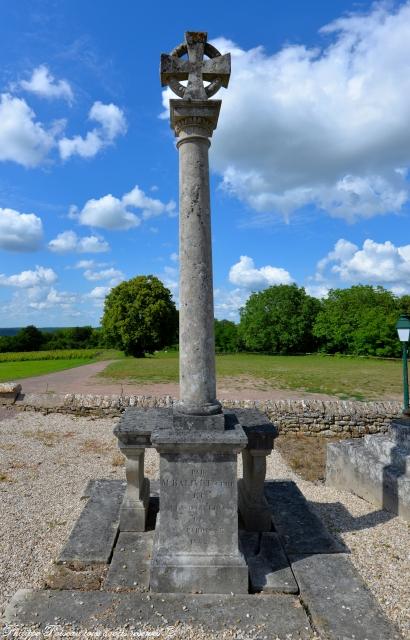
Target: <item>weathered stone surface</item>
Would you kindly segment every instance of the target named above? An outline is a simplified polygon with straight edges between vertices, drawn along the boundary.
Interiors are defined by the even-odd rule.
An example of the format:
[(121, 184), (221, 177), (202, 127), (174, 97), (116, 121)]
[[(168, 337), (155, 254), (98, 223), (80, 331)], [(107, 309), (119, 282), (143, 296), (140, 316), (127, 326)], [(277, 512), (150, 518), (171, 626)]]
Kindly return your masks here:
[(277, 535), (274, 532), (258, 534), (252, 533), (245, 534), (240, 532), (240, 547), (245, 557), (249, 570), (249, 574), (251, 587), (254, 592), (273, 593), (298, 593), (298, 586), (295, 580), (290, 566)]
[(100, 625), (113, 630), (126, 624), (140, 626), (146, 625), (164, 629), (168, 623), (173, 625), (177, 622), (198, 625), (210, 632), (225, 631), (231, 629), (237, 630), (243, 638), (269, 638), (310, 640), (312, 632), (306, 613), (295, 596), (287, 595), (237, 595), (233, 596), (169, 594), (165, 597), (161, 594), (121, 593), (117, 594), (99, 591), (89, 592), (64, 591), (56, 592), (20, 590), (15, 595), (5, 611), (5, 622), (24, 624), (38, 624), (42, 629), (48, 624), (56, 624), (56, 617), (61, 624), (70, 623), (78, 624), (83, 628), (92, 628)]
[[(398, 515), (404, 519), (410, 522), (410, 476), (408, 475), (409, 461), (408, 453), (401, 447), (395, 446), (389, 447), (386, 439), (380, 440), (380, 436), (372, 436), (378, 440), (359, 441), (355, 440), (329, 444), (327, 448), (326, 481), (328, 485), (341, 489), (349, 490), (379, 507)], [(387, 456), (389, 450), (390, 463)]]
[(236, 455), (246, 444), (246, 435), (234, 419), (234, 427), (222, 431), (207, 431), (174, 429), (153, 431), (152, 441), (160, 453), (160, 520), (157, 524), (151, 568), (150, 588), (158, 592), (246, 593), (248, 588), (248, 571), (244, 560), (238, 549), (237, 486), (237, 462)]
[(287, 554), (295, 554), (310, 553), (314, 554), (331, 553), (338, 553), (345, 550), (342, 544), (335, 540), (327, 530), (320, 519), (310, 508), (304, 496), (293, 481), (270, 481), (265, 483), (265, 494), (272, 510), (274, 526), (279, 536)]
[(173, 415), (172, 408), (162, 407), (145, 408), (137, 407), (128, 407), (121, 416), (119, 421), (114, 430), (114, 434), (122, 445), (129, 446), (140, 446), (151, 447), (151, 434), (154, 429), (167, 428), (172, 427)]
[(83, 565), (108, 564), (118, 531), (120, 509), (126, 484), (113, 483), (109, 481), (96, 481), (94, 485), (90, 496), (79, 518), (73, 528), (66, 544), (57, 560), (57, 564), (83, 563)]
[(278, 435), (278, 429), (261, 410), (253, 408), (237, 408), (234, 412), (248, 439), (247, 449), (254, 450), (260, 449), (270, 452), (273, 448), (274, 440)]
[(45, 588), (56, 589), (60, 590), (65, 589), (95, 590), (100, 589), (105, 575), (107, 571), (107, 565), (103, 564), (90, 565), (86, 565), (82, 562), (74, 562), (63, 564), (53, 564), (45, 579)]
[(300, 595), (312, 618), (313, 623), (323, 637), (338, 640), (400, 640), (402, 637), (391, 623), (385, 618), (376, 601), (345, 554), (319, 554), (306, 556), (290, 556), (291, 565), (300, 589)]
[(0, 384), (0, 401), (4, 404), (13, 404), (20, 393), (22, 389), (21, 384), (14, 382), (4, 382)]
[(154, 534), (153, 531), (136, 533), (126, 532), (119, 535), (104, 585), (104, 589), (114, 589), (123, 588), (141, 590), (147, 590), (149, 585), (150, 561), (152, 553), (153, 539)]
[(259, 448), (250, 450), (247, 448), (242, 451), (243, 471), (243, 478), (238, 481), (238, 507), (245, 529), (249, 531), (270, 531), (272, 516), (271, 509), (266, 499), (264, 492), (264, 485), (266, 474), (266, 458), (271, 450), (264, 450)]

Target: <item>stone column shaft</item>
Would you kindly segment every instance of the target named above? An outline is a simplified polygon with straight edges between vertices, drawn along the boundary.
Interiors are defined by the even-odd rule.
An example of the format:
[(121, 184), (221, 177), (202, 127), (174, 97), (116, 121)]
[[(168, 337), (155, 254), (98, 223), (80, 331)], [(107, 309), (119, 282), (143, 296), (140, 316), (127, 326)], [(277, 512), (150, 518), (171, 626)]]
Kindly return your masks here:
[(180, 329), (180, 401), (179, 410), (184, 414), (204, 415), (221, 413), (221, 407), (216, 398), (213, 288), (212, 271), (211, 226), (208, 151), (212, 132), (216, 126), (220, 105), (219, 101), (190, 102), (183, 100), (171, 100), (171, 120), (178, 138), (177, 146), (179, 151), (180, 217), (180, 313), (179, 317)]

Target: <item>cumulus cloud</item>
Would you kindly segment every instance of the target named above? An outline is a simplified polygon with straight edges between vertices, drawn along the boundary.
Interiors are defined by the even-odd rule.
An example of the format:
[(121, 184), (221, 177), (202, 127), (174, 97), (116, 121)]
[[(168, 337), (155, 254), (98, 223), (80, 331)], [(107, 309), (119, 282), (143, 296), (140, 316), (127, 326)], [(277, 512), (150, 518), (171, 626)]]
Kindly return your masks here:
[(0, 286), (6, 286), (22, 288), (45, 286), (53, 284), (57, 279), (57, 275), (51, 268), (47, 268), (40, 266), (36, 266), (35, 270), (25, 270), (18, 274), (7, 276), (3, 274), (0, 274)]
[(62, 98), (71, 103), (74, 97), (72, 89), (68, 81), (63, 79), (57, 81), (51, 73), (46, 65), (41, 65), (33, 70), (30, 80), (23, 80), (19, 82), (19, 86), (24, 90), (35, 94), (40, 97), (43, 97), (49, 99)]
[(95, 235), (80, 237), (73, 231), (68, 230), (58, 234), (54, 239), (49, 242), (48, 246), (51, 251), (58, 253), (76, 252), (79, 253), (99, 253), (109, 251), (110, 248), (108, 243), (103, 239)]
[(124, 113), (119, 107), (114, 104), (104, 104), (97, 100), (92, 106), (89, 113), (89, 119), (98, 123), (99, 126), (88, 132), (85, 137), (77, 135), (72, 138), (64, 137), (58, 141), (60, 156), (64, 161), (74, 155), (78, 155), (84, 158), (90, 158), (95, 156), (101, 149), (112, 144), (119, 135), (124, 135), (127, 129), (127, 125)]
[(29, 306), (31, 308), (39, 311), (49, 309), (58, 308), (66, 313), (69, 312), (71, 316), (75, 315), (79, 315), (79, 312), (75, 312), (71, 306), (76, 303), (78, 298), (77, 294), (57, 290), (53, 287), (47, 289), (33, 289), (31, 292)]
[(344, 239), (339, 239), (334, 248), (323, 260), (319, 261), (316, 277), (319, 286), (323, 286), (327, 280), (344, 284), (356, 284), (360, 283), (386, 286), (399, 295), (410, 291), (410, 245), (396, 246), (391, 242), (378, 243), (370, 239), (364, 241), (362, 248)]
[[(223, 176), (223, 187), (258, 212), (280, 213), (287, 216), (300, 207), (314, 205), (332, 215), (350, 220), (399, 211), (409, 199), (407, 172), (410, 165), (410, 76), (408, 72), (410, 53), (410, 3), (381, 2), (374, 5), (369, 13), (352, 13), (322, 28), (322, 46), (314, 49), (304, 45), (288, 45), (270, 55), (261, 46), (245, 50), (224, 39), (212, 41), (219, 50), (232, 52), (232, 74), (229, 90), (224, 93), (218, 132), (212, 144), (211, 158), (213, 169)], [(170, 95), (169, 88), (164, 95), (164, 104)]]
[(237, 322), (239, 318), (239, 309), (244, 306), (250, 294), (249, 290), (242, 288), (236, 288), (229, 291), (217, 287), (214, 291), (214, 310), (215, 316), (219, 319), (228, 319)]
[(254, 260), (247, 256), (241, 256), (239, 262), (233, 265), (229, 272), (229, 279), (231, 283), (239, 287), (245, 288), (249, 290), (258, 290), (266, 288), (273, 285), (282, 284), (290, 284), (293, 280), (289, 272), (282, 268), (268, 265), (257, 269), (254, 264)]
[(55, 144), (55, 135), (61, 127), (61, 121), (47, 131), (40, 122), (36, 121), (36, 117), (34, 112), (23, 99), (14, 97), (7, 93), (3, 93), (0, 97), (0, 161), (13, 161), (26, 167), (35, 167), (44, 162), (50, 150)]
[[(168, 203), (164, 203), (158, 199), (150, 198), (136, 185), (132, 190), (120, 198), (108, 194), (98, 199), (89, 199), (80, 212), (76, 207), (71, 207), (70, 217), (78, 220), (80, 224), (114, 230), (124, 230), (139, 226), (142, 219), (148, 219), (163, 214), (171, 216), (174, 214), (175, 204), (172, 200)], [(133, 209), (138, 211), (138, 215), (132, 210)]]
[(85, 269), (84, 276), (88, 281), (108, 280), (110, 285), (114, 286), (118, 284), (124, 280), (124, 276), (123, 272), (112, 267), (110, 268), (97, 271), (90, 269)]
[(94, 288), (87, 294), (87, 298), (88, 297), (98, 302), (101, 302), (106, 296), (110, 292), (111, 288), (110, 286), (98, 286)]
[(0, 249), (19, 252), (27, 252), (34, 251), (40, 248), (43, 237), (43, 230), (41, 218), (32, 213), (28, 214), (19, 212), (15, 210), (6, 208), (0, 208)]

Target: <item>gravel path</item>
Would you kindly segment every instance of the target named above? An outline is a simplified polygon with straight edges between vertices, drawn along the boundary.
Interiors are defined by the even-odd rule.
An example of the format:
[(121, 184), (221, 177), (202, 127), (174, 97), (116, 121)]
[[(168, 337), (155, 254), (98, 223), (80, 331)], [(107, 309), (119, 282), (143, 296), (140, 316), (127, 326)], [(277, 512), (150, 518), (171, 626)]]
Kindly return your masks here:
[[(84, 504), (80, 497), (86, 482), (93, 478), (124, 478), (124, 471), (112, 432), (116, 419), (82, 418), (60, 414), (18, 413), (3, 409), (0, 416), (0, 496), (2, 517), (0, 521), (0, 611), (18, 588), (41, 587), (45, 572), (67, 537)], [(351, 559), (375, 595), (386, 614), (400, 627), (405, 638), (410, 640), (409, 572), (410, 526), (403, 521), (377, 510), (366, 502), (350, 494), (301, 480), (291, 472), (278, 453), (274, 452), (268, 463), (268, 478), (292, 478), (333, 533), (339, 536), (351, 550)], [(156, 631), (144, 628), (135, 631), (122, 629), (109, 633), (103, 630), (100, 638), (135, 638), (217, 640), (241, 639), (230, 630), (212, 636), (191, 627), (178, 626)], [(23, 628), (17, 631), (9, 628), (3, 638), (97, 638), (95, 634), (54, 628), (42, 636), (34, 629)], [(146, 474), (151, 477), (158, 477), (158, 455), (149, 449), (146, 456)]]
[[(66, 393), (84, 393), (104, 395), (106, 394), (160, 396), (170, 395), (175, 398), (179, 398), (179, 383), (120, 383), (97, 377), (97, 374), (104, 370), (112, 361), (102, 361), (62, 371), (18, 380), (24, 393), (43, 393), (47, 392)], [(322, 400), (339, 400), (336, 396), (292, 390), (285, 390), (268, 388), (265, 380), (260, 381), (243, 377), (222, 378), (218, 383), (217, 398), (232, 399), (243, 398), (248, 400), (281, 399), (299, 399), (306, 398)]]

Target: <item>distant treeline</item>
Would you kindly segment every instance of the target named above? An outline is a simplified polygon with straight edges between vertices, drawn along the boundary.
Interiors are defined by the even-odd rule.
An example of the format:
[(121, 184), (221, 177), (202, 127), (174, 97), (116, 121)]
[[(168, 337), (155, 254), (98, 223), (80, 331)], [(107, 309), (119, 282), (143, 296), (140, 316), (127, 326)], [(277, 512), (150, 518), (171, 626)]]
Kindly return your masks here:
[(65, 349), (84, 349), (105, 346), (101, 329), (96, 329), (89, 326), (79, 327), (61, 328), (48, 330), (44, 329), (41, 330), (32, 325), (20, 329), (13, 335), (0, 336), (0, 353)]
[(358, 285), (345, 289), (331, 289), (326, 299), (322, 300), (309, 296), (302, 287), (293, 284), (273, 286), (260, 292), (252, 294), (240, 312), (239, 325), (227, 320), (215, 321), (215, 342), (217, 352), (246, 351), (285, 354), (298, 354), (315, 352), (386, 357), (400, 357), (401, 349), (395, 326), (400, 313), (410, 315), (410, 295), (396, 296), (382, 287), (374, 287), (367, 285)]
[[(240, 324), (227, 320), (215, 320), (215, 341), (216, 351), (222, 353), (242, 352), (246, 351), (277, 354), (298, 354), (318, 352), (333, 354), (343, 354), (386, 357), (400, 357), (401, 347), (395, 326), (400, 314), (410, 314), (410, 295), (397, 296), (382, 287), (373, 287), (369, 285), (358, 285), (345, 289), (332, 289), (325, 300), (319, 300), (307, 294), (303, 288), (294, 284), (273, 286), (251, 295), (240, 312)], [(113, 346), (103, 329), (89, 326), (46, 330), (40, 330), (33, 326), (28, 326), (17, 331), (16, 335), (0, 336), (0, 352), (90, 348)]]

